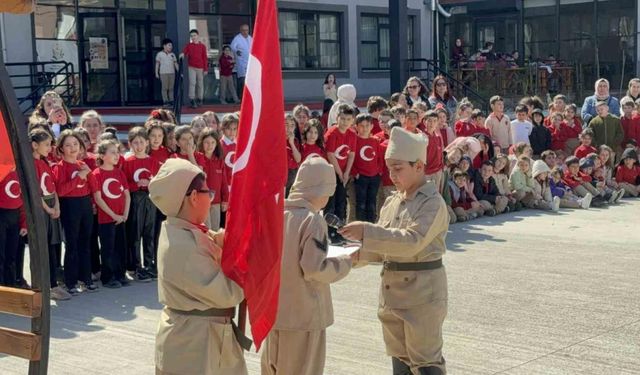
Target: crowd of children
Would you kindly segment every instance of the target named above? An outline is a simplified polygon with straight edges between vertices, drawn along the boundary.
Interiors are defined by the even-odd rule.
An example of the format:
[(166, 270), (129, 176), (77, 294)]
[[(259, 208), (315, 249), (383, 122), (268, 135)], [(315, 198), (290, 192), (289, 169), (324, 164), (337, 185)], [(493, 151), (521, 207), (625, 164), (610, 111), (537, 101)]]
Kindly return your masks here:
[[(440, 103), (431, 109), (428, 102), (413, 97), (411, 107), (404, 93), (394, 93), (388, 101), (379, 96), (370, 97), (363, 113), (353, 104), (326, 105), (324, 116), (299, 104), (283, 119), (288, 159), (287, 196), (293, 184), (298, 168), (307, 158), (322, 157), (335, 171), (336, 187), (324, 210), (345, 221), (357, 220), (375, 222), (383, 202), (395, 189), (384, 160), (391, 128), (402, 127), (427, 139), (425, 177), (434, 182), (447, 204), (451, 223), (530, 208), (555, 212), (563, 208), (586, 208), (618, 203), (622, 197), (638, 197), (640, 193), (640, 169), (638, 165), (637, 138), (640, 134), (640, 112), (634, 100), (622, 100), (620, 118), (609, 112), (606, 101), (595, 103), (597, 114), (585, 125), (577, 114), (577, 108), (562, 95), (557, 95), (546, 109), (539, 98), (524, 98), (515, 108), (515, 118), (511, 121), (505, 111), (504, 99), (497, 95), (490, 99), (491, 112), (488, 116), (466, 99), (459, 100), (456, 115)], [(47, 225), (50, 259), (52, 299), (65, 300), (78, 293), (96, 291), (98, 279), (107, 289), (128, 286), (132, 280), (144, 282), (157, 278), (156, 258), (160, 225), (165, 218), (149, 199), (148, 184), (168, 158), (183, 158), (202, 169), (212, 194), (210, 213), (205, 223), (214, 230), (224, 226), (231, 180), (239, 113), (226, 114), (221, 118), (211, 111), (195, 116), (189, 125), (179, 125), (171, 112), (165, 109), (153, 110), (145, 124), (128, 130), (128, 150), (118, 141), (116, 129), (107, 126), (96, 111), (86, 111), (74, 127), (69, 111), (56, 93), (48, 92), (43, 96), (29, 120), (29, 132)], [(0, 285), (25, 286), (22, 274), (26, 228), (17, 176), (14, 171), (0, 182), (1, 246)], [(344, 240), (335, 229), (329, 228), (331, 242), (338, 243)], [(335, 115), (335, 123), (327, 123), (329, 108)], [(355, 98), (355, 88), (348, 84), (348, 93)], [(64, 262), (61, 258), (61, 243), (65, 243)]]

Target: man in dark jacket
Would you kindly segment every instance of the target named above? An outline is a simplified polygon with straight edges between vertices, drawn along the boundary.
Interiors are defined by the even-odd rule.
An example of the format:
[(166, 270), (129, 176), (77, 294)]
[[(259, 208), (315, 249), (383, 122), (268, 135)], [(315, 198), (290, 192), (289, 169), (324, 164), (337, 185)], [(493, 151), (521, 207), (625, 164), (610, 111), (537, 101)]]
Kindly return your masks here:
[(490, 214), (491, 210), (494, 210), (493, 215), (498, 214), (503, 212), (508, 209), (508, 198), (500, 194), (500, 192), (493, 177), (494, 169), (493, 161), (484, 161), (480, 170), (479, 177), (475, 182), (474, 187), (474, 194), (485, 210), (485, 214), (489, 216), (494, 216)]

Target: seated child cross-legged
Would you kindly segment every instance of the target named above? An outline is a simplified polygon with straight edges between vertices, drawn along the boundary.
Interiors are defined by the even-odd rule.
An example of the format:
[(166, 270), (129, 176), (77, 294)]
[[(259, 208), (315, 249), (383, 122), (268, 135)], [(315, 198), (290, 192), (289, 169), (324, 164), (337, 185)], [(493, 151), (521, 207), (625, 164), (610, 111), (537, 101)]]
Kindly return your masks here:
[(453, 179), (449, 183), (449, 187), (451, 198), (451, 205), (457, 217), (457, 221), (462, 222), (478, 217), (484, 212), (484, 208), (480, 204), (467, 190), (468, 173), (456, 169), (453, 174)]
[(583, 179), (589, 186), (587, 188), (593, 194), (602, 200), (605, 204), (609, 203), (613, 203), (616, 197), (612, 194), (607, 192), (603, 187), (604, 184), (599, 184), (597, 180), (592, 177), (594, 168), (595, 166), (594, 159), (588, 157), (584, 157), (579, 160), (579, 169)]
[(522, 207), (520, 203), (516, 201), (515, 197), (512, 195), (510, 186), (509, 181), (508, 169), (509, 165), (509, 161), (508, 157), (504, 154), (498, 154), (495, 159), (494, 164), (494, 169), (493, 178), (495, 181), (499, 191), (501, 195), (506, 196), (508, 200), (508, 205), (509, 211), (516, 211), (521, 209)]
[(545, 162), (541, 160), (538, 160), (533, 163), (532, 174), (534, 182), (535, 197), (542, 197), (538, 200), (536, 208), (547, 210), (551, 210), (555, 212), (559, 211), (561, 202), (559, 197), (553, 197), (551, 192), (549, 180), (549, 174), (551, 170)]
[(582, 198), (574, 194), (570, 187), (565, 184), (562, 179), (563, 175), (562, 171), (559, 167), (555, 167), (551, 170), (550, 175), (549, 184), (552, 195), (555, 198), (560, 198), (560, 208), (577, 208), (588, 209), (591, 203), (593, 197), (589, 192)]
[(492, 216), (510, 210), (508, 206), (509, 200), (507, 196), (501, 194), (493, 177), (494, 171), (494, 165), (492, 161), (484, 161), (480, 170), (480, 179), (475, 184), (474, 189), (474, 193), (480, 204), (485, 210), (485, 214)]
[(589, 193), (592, 197), (591, 206), (596, 207), (603, 206), (604, 202), (600, 196), (600, 192), (591, 185), (589, 181), (585, 179), (585, 175), (580, 172), (580, 159), (574, 156), (570, 156), (565, 161), (566, 167), (563, 178), (563, 183), (570, 187), (575, 195), (585, 198)]
[(638, 197), (640, 194), (640, 168), (638, 165), (638, 155), (634, 148), (627, 148), (622, 154), (620, 163), (616, 170), (616, 180), (625, 193), (625, 197)]
[(528, 208), (536, 208), (538, 201), (542, 200), (541, 196), (536, 194), (533, 178), (531, 174), (531, 159), (526, 156), (520, 156), (510, 176), (509, 181), (512, 193), (516, 200)]

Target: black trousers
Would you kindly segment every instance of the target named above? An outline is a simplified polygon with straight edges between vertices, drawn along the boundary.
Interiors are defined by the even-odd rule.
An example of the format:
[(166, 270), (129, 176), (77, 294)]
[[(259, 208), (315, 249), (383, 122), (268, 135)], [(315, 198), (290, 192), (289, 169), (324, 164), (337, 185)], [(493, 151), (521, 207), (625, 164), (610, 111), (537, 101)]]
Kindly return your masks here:
[[(21, 285), (24, 279), (24, 274), (23, 270), (24, 268), (24, 264), (25, 250), (28, 238), (29, 237), (25, 236), (19, 238), (17, 247), (16, 258), (16, 285)], [(55, 274), (54, 277), (55, 279)]]
[(238, 97), (242, 102), (242, 98), (245, 84), (245, 77), (239, 77), (238, 75), (237, 79), (237, 83)]
[(90, 244), (91, 248), (91, 271), (94, 275), (101, 270), (101, 258), (100, 245), (98, 240), (99, 234), (99, 229), (98, 218), (97, 214), (93, 214), (93, 224), (91, 234)]
[(65, 240), (64, 273), (64, 280), (67, 287), (72, 288), (80, 281), (91, 285), (91, 263), (90, 244), (93, 225), (93, 215), (92, 204), (88, 195), (84, 197), (70, 197), (60, 198), (61, 218)]
[[(343, 184), (340, 181), (339, 177), (336, 174), (336, 189), (333, 196), (331, 196), (324, 210), (324, 214), (330, 213), (335, 215), (344, 221), (346, 218), (347, 196), (347, 191)], [(329, 226), (328, 231), (329, 238), (333, 241), (339, 240), (343, 240), (342, 236), (338, 234), (335, 228)]]
[(355, 180), (356, 204), (356, 219), (361, 221), (374, 222), (376, 221), (376, 204), (377, 195), (381, 179), (380, 175), (372, 176), (365, 176), (361, 175)]
[[(159, 239), (162, 223), (166, 220), (166, 216), (156, 207), (156, 213), (154, 227), (154, 233), (153, 244), (154, 254), (157, 258), (158, 245)], [(128, 268), (127, 266), (127, 270), (129, 270)]]
[[(127, 221), (127, 243), (126, 266), (127, 270), (132, 271), (143, 268), (143, 260), (144, 262), (144, 267), (155, 269), (156, 265), (157, 244), (156, 230), (159, 237), (159, 227), (156, 228), (157, 213), (157, 209), (150, 199), (147, 191), (138, 191), (131, 193), (131, 201), (129, 217)], [(139, 252), (142, 245), (142, 258)]]
[(99, 224), (99, 236), (101, 244), (102, 257), (101, 280), (103, 284), (113, 280), (119, 281), (125, 278), (126, 233), (125, 224), (123, 223), (116, 225), (114, 221), (111, 223)]
[(20, 218), (19, 209), (0, 209), (0, 285), (11, 286), (15, 286), (17, 277), (16, 274), (16, 260), (19, 241), (19, 216)]
[(288, 197), (292, 186), (295, 181), (295, 178), (297, 174), (298, 169), (288, 169), (288, 175), (286, 185), (285, 194), (285, 198), (287, 198)]

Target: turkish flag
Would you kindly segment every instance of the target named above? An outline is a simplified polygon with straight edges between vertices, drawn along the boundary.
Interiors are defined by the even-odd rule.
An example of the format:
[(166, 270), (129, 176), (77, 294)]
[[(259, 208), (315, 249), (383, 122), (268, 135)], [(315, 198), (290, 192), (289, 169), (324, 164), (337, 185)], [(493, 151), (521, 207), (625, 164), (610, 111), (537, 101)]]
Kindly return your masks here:
[(3, 150), (0, 153), (0, 180), (4, 179), (9, 172), (15, 169), (15, 161), (13, 155), (11, 144), (9, 140), (6, 124), (7, 124), (1, 112), (0, 113), (0, 150)]
[(245, 82), (232, 178), (222, 263), (224, 273), (243, 287), (248, 308), (252, 334), (257, 350), (270, 331), (275, 321), (277, 312), (280, 277), (280, 265), (283, 236), (283, 203), (287, 172), (286, 149), (280, 145), (285, 144), (284, 111), (277, 11), (275, 0), (260, 0), (258, 4), (251, 50)]

